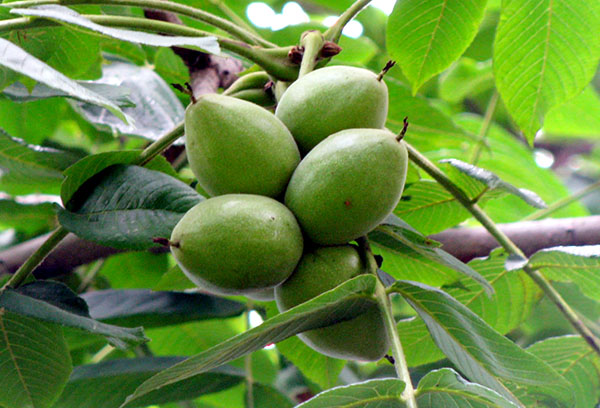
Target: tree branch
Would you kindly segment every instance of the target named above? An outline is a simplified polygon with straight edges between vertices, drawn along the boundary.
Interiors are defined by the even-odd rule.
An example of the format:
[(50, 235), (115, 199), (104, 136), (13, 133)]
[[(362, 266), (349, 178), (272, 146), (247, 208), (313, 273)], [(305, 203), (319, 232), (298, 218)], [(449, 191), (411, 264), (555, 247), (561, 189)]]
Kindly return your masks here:
[[(244, 69), (240, 60), (233, 58), (216, 56), (197, 51), (179, 47), (172, 47), (173, 51), (179, 56), (187, 67), (190, 73), (190, 80), (194, 96), (197, 97), (204, 94), (217, 92), (219, 88), (228, 88), (237, 78), (237, 74)], [(146, 18), (182, 25), (184, 25), (177, 15), (171, 12), (161, 10), (149, 9), (145, 9), (144, 14)]]
[[(569, 246), (596, 245), (600, 244), (600, 216), (589, 216), (589, 217), (554, 219), (547, 219), (539, 221), (530, 221), (507, 224), (499, 224), (500, 229), (528, 256), (544, 248), (559, 246)], [(462, 261), (467, 262), (473, 258), (487, 256), (491, 250), (499, 246), (496, 240), (482, 227), (474, 228), (453, 228), (431, 236), (431, 238), (443, 243), (443, 249)]]
[[(505, 224), (500, 224), (500, 229), (506, 233), (528, 256), (540, 249), (557, 246), (600, 245), (600, 215), (579, 218), (551, 219)], [(119, 252), (119, 250), (105, 247), (81, 239), (70, 233), (35, 271), (35, 276), (44, 279), (66, 274), (76, 267)], [(430, 237), (444, 244), (443, 249), (464, 262), (477, 257), (487, 256), (492, 249), (499, 246), (491, 235), (482, 227), (476, 228), (453, 228)], [(23, 262), (44, 242), (47, 236), (42, 236), (0, 252), (0, 274), (14, 273)], [(168, 249), (156, 248), (158, 252), (164, 252)]]

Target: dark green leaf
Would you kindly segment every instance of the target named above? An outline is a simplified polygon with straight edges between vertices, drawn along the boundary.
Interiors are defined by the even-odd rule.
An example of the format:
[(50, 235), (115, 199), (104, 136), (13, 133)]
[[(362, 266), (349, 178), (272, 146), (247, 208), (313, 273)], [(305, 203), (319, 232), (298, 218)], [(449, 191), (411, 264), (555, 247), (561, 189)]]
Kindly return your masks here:
[(64, 228), (87, 240), (118, 248), (135, 249), (145, 249), (156, 245), (152, 239), (156, 237), (170, 237), (172, 230), (187, 211), (203, 199), (196, 191), (182, 182), (163, 173), (137, 166), (115, 165), (105, 169), (85, 182), (69, 203), (71, 211), (59, 210), (59, 221)]
[(176, 127), (184, 119), (184, 108), (167, 83), (151, 69), (127, 63), (115, 61), (103, 67), (101, 78), (95, 82), (95, 86), (106, 86), (110, 84), (119, 84), (120, 87), (129, 91), (134, 107), (123, 107), (123, 111), (133, 120), (127, 125), (107, 110), (98, 106), (81, 102), (72, 102), (76, 110), (81, 113), (83, 117), (97, 128), (118, 135), (129, 135), (152, 140), (158, 139)]
[(493, 294), (493, 289), (485, 279), (470, 267), (439, 248), (439, 243), (429, 239), (417, 232), (409, 225), (392, 214), (386, 218), (382, 224), (369, 234), (369, 238), (384, 249), (393, 251), (396, 250), (402, 252), (406, 246), (421, 255), (431, 260), (452, 268), (461, 273), (475, 280), (482, 285), (489, 295)]
[(141, 328), (131, 329), (108, 325), (80, 315), (40, 300), (27, 296), (21, 294), (10, 289), (6, 289), (0, 296), (0, 307), (17, 314), (34, 318), (40, 320), (54, 323), (69, 327), (73, 327), (93, 333), (105, 336), (115, 346), (121, 348), (125, 348), (132, 345), (136, 345), (147, 341)]
[(570, 407), (573, 398), (569, 384), (553, 369), (538, 358), (522, 349), (496, 331), (477, 315), (443, 291), (414, 282), (398, 281), (391, 288), (403, 296), (425, 322), (437, 345), (445, 354), (470, 380), (490, 388), (521, 407), (517, 394), (528, 395), (543, 401), (550, 401), (560, 407)]
[[(56, 404), (56, 408), (114, 408), (120, 405), (139, 385), (152, 376), (184, 360), (184, 357), (147, 357), (133, 359), (115, 360), (94, 364), (75, 367), (71, 376), (60, 398)], [(131, 406), (145, 406), (185, 400), (192, 400), (202, 395), (221, 391), (234, 386), (244, 380), (244, 375), (242, 371), (229, 366), (224, 366), (188, 379), (174, 386), (166, 387), (157, 392), (148, 394)]]
[(447, 368), (431, 371), (420, 380), (416, 391), (417, 401), (420, 408), (460, 407), (479, 408), (517, 408), (518, 406), (504, 398), (496, 392), (490, 389), (475, 383), (468, 382), (461, 377), (454, 370)]
[(240, 315), (245, 309), (245, 304), (214, 296), (195, 293), (171, 292), (156, 292), (148, 290), (102, 290), (84, 294), (82, 297), (88, 304), (92, 318), (104, 322), (121, 326), (131, 327), (144, 326), (145, 328), (167, 326), (189, 321), (230, 317)]
[(57, 5), (46, 5), (24, 9), (15, 8), (11, 9), (11, 13), (20, 15), (45, 18), (62, 23), (66, 23), (87, 29), (101, 34), (110, 37), (129, 42), (153, 46), (169, 47), (174, 46), (192, 46), (206, 53), (216, 54), (220, 54), (220, 47), (215, 37), (198, 37), (164, 36), (138, 31), (127, 30), (99, 25), (83, 17), (73, 10), (63, 6)]
[(62, 91), (74, 98), (90, 103), (99, 105), (104, 107), (110, 111), (122, 120), (127, 122), (126, 116), (117, 105), (104, 97), (93, 92), (67, 77), (61, 73), (7, 40), (0, 38), (0, 65), (20, 73), (48, 86)]
[(65, 151), (28, 144), (22, 140), (11, 137), (0, 129), (0, 167), (3, 171), (1, 180), (15, 183), (34, 184), (50, 183), (57, 184), (61, 182), (62, 178), (62, 171), (74, 163), (81, 158), (81, 156)]
[(0, 404), (7, 408), (49, 408), (61, 392), (72, 370), (70, 355), (60, 327), (33, 319), (10, 311), (0, 306), (0, 383), (2, 387), (0, 394)]
[(78, 315), (83, 317), (90, 318), (89, 309), (85, 301), (64, 284), (52, 281), (37, 281), (21, 286), (14, 290), (19, 294), (48, 303), (66, 312)]
[[(551, 366), (568, 380), (572, 385), (576, 401), (574, 408), (585, 408), (595, 406), (600, 399), (600, 359), (583, 339), (578, 336), (565, 336), (563, 337), (549, 338), (534, 344), (526, 349), (531, 353), (543, 360)], [(532, 405), (526, 406), (539, 407), (531, 400)]]
[(518, 188), (500, 179), (496, 174), (484, 169), (456, 159), (446, 159), (439, 162), (442, 163), (447, 163), (463, 173), (484, 184), (491, 191), (497, 190), (507, 192), (515, 195), (523, 200), (533, 207), (542, 209), (547, 207), (543, 200), (535, 193), (529, 190)]
[(592, 246), (570, 247), (557, 247), (545, 249), (537, 252), (530, 257), (529, 266), (533, 269), (539, 269), (548, 279), (564, 282), (572, 282), (578, 285), (582, 292), (587, 296), (596, 300), (600, 300), (600, 277), (598, 273), (600, 269), (600, 245), (594, 245)]
[(56, 214), (52, 203), (28, 204), (22, 204), (14, 200), (0, 199), (0, 226), (8, 227), (31, 234), (37, 232), (51, 229), (56, 226)]
[(387, 44), (390, 54), (402, 68), (403, 72), (411, 83), (414, 95), (423, 83), (446, 68), (465, 51), (477, 33), (480, 24), (483, 18), (487, 0), (471, 0), (467, 2), (458, 0), (405, 0), (397, 2), (392, 13), (389, 18), (387, 30)]
[(272, 342), (279, 342), (295, 334), (315, 328), (327, 326), (333, 323), (353, 318), (366, 310), (376, 302), (372, 296), (375, 289), (376, 277), (369, 275), (362, 275), (346, 282), (338, 287), (272, 318), (255, 328), (247, 331), (156, 375), (145, 382), (131, 395), (123, 406), (129, 405), (146, 394), (219, 366), (244, 355), (260, 349)]
[(299, 408), (375, 408), (379, 407), (394, 408), (404, 408), (408, 406), (401, 396), (405, 388), (405, 383), (398, 379), (375, 379), (359, 383), (334, 388), (323, 392), (317, 395), (306, 402), (297, 406)]
[(507, 108), (531, 144), (548, 110), (565, 102), (583, 90), (595, 73), (600, 53), (600, 3), (595, 0), (582, 0), (577, 2), (545, 0), (541, 1), (519, 0), (503, 1), (501, 18), (497, 29), (494, 47), (494, 71), (497, 88)]
[[(137, 150), (122, 150), (105, 152), (85, 157), (69, 167), (64, 172), (65, 178), (61, 187), (61, 199), (66, 209), (71, 209), (70, 200), (77, 190), (90, 178), (106, 168), (116, 164), (133, 164), (139, 157), (141, 151)], [(144, 167), (163, 172), (170, 175), (175, 176), (175, 172), (162, 156), (158, 156)]]

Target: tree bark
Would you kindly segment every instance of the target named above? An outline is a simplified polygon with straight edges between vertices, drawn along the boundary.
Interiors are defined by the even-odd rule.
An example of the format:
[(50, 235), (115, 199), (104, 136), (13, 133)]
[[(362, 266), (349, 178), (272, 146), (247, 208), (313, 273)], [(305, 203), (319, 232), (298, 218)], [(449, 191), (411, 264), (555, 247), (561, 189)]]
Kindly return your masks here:
[[(551, 219), (505, 224), (500, 224), (500, 228), (528, 255), (547, 247), (565, 246), (600, 245), (600, 215), (579, 218)], [(76, 267), (121, 251), (91, 243), (69, 234), (35, 271), (35, 276), (42, 279), (66, 274)], [(486, 256), (498, 245), (492, 236), (482, 227), (468, 228), (453, 228), (431, 236), (431, 238), (442, 243), (442, 249), (466, 263), (473, 258)], [(47, 236), (42, 236), (0, 252), (0, 273), (13, 273), (44, 241)], [(155, 251), (166, 251), (167, 249), (159, 248)]]

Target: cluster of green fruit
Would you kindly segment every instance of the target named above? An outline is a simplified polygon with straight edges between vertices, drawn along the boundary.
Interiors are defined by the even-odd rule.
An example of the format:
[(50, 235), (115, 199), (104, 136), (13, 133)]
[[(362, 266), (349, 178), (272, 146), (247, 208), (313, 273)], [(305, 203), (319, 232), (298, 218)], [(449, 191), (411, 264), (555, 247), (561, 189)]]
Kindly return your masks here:
[[(396, 206), (403, 190), (407, 168), (407, 153), (403, 143), (384, 127), (388, 105), (387, 87), (380, 77), (367, 70), (336, 65), (311, 72), (290, 85), (280, 99), (275, 114), (253, 103), (223, 95), (204, 95), (187, 109), (185, 121), (186, 147), (190, 165), (201, 187), (212, 197), (196, 205), (177, 224), (170, 239), (172, 252), (183, 272), (198, 286), (214, 293), (253, 296), (274, 295), (279, 309), (285, 311), (367, 271), (363, 258), (350, 242), (366, 234), (378, 225)], [(304, 333), (299, 336), (309, 346), (327, 355), (345, 359), (378, 360), (387, 352), (388, 342), (380, 310), (374, 305), (371, 310), (354, 319)]]

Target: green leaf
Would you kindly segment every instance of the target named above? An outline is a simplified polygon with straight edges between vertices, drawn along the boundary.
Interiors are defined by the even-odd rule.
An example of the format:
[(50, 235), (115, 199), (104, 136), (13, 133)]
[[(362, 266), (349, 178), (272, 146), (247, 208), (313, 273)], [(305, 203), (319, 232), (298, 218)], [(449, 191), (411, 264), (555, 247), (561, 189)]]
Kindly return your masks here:
[(60, 327), (33, 319), (10, 311), (0, 306), (0, 382), (4, 390), (0, 394), (0, 404), (7, 408), (49, 408), (60, 393), (66, 383), (72, 369), (70, 355)]
[(107, 279), (110, 283), (110, 287), (114, 289), (142, 289), (150, 287), (157, 284), (168, 270), (172, 260), (169, 253), (157, 253), (146, 251), (127, 251), (129, 252), (118, 253), (105, 258), (98, 272), (99, 279)]
[[(65, 178), (61, 186), (61, 199), (66, 209), (71, 209), (70, 200), (79, 188), (89, 179), (103, 170), (115, 164), (131, 164), (138, 160), (141, 150), (124, 150), (120, 151), (115, 151), (103, 152), (98, 154), (87, 156), (73, 164), (64, 171)], [(158, 156), (144, 167), (151, 169), (161, 171), (172, 176), (176, 176), (175, 172), (162, 156)]]
[(20, 183), (27, 184), (38, 184), (51, 183), (56, 184), (60, 183), (63, 177), (61, 172), (81, 158), (81, 156), (66, 151), (34, 145), (28, 144), (23, 140), (12, 137), (0, 130), (0, 167), (2, 170), (2, 182)]
[(385, 81), (388, 87), (389, 95), (389, 108), (386, 126), (397, 133), (403, 128), (403, 118), (408, 117), (409, 129), (406, 138), (421, 152), (437, 151), (455, 148), (462, 150), (464, 143), (473, 143), (473, 138), (453, 122), (451, 118), (438, 109), (432, 106), (430, 101), (424, 98), (412, 96), (409, 89), (403, 84), (394, 78), (386, 77)]
[(480, 24), (484, 16), (487, 0), (472, 0), (468, 1), (454, 0), (405, 0), (397, 2), (389, 18), (387, 30), (387, 45), (391, 56), (401, 67), (404, 74), (412, 85), (414, 95), (423, 83), (449, 66), (465, 51), (477, 33)]
[(552, 280), (564, 282), (572, 282), (578, 285), (582, 292), (587, 296), (598, 301), (600, 298), (600, 277), (598, 273), (600, 269), (600, 245), (593, 245), (591, 246), (572, 246), (548, 248), (537, 252), (531, 256), (528, 265), (533, 269), (539, 270), (548, 278)]
[(10, 13), (27, 16), (45, 18), (62, 23), (66, 23), (93, 31), (109, 37), (138, 44), (163, 47), (180, 46), (191, 46), (207, 53), (216, 54), (220, 54), (220, 47), (215, 37), (195, 37), (173, 36), (163, 36), (139, 31), (135, 31), (103, 26), (95, 23), (83, 17), (73, 10), (63, 6), (57, 5), (45, 5), (26, 9), (12, 8)]
[(14, 200), (0, 199), (0, 226), (13, 228), (18, 231), (22, 231), (30, 234), (50, 229), (56, 226), (56, 215), (52, 203), (28, 204), (22, 204)]
[(269, 319), (259, 326), (232, 338), (156, 375), (145, 382), (129, 397), (123, 406), (127, 406), (146, 394), (219, 366), (244, 355), (260, 349), (269, 343), (281, 341), (295, 334), (316, 328), (330, 325), (336, 322), (347, 320), (359, 315), (370, 307), (376, 302), (372, 296), (375, 290), (376, 278), (371, 275), (362, 275), (348, 281), (334, 289), (274, 317)]
[(396, 408), (403, 408), (407, 407), (406, 402), (400, 397), (405, 388), (405, 383), (398, 379), (375, 379), (359, 383), (337, 387), (323, 392), (317, 395), (306, 402), (297, 406), (297, 408), (371, 408), (377, 407)]
[[(487, 139), (490, 149), (483, 149), (478, 165), (492, 171), (504, 180), (515, 185), (518, 185), (537, 192), (545, 202), (552, 203), (571, 194), (554, 172), (550, 169), (540, 168), (536, 163), (530, 149), (521, 141), (516, 138), (502, 127), (492, 124), (488, 131)], [(516, 222), (536, 210), (517, 197), (512, 195), (506, 196), (485, 202), (485, 210), (497, 222)], [(463, 114), (456, 118), (456, 122), (467, 130), (475, 134), (479, 132), (484, 119), (471, 114)], [(589, 214), (580, 203), (574, 203), (555, 213), (555, 217), (575, 217)], [(445, 157), (456, 157), (468, 162), (472, 152), (459, 152), (454, 150)]]
[(160, 280), (152, 289), (156, 291), (163, 290), (169, 290), (182, 291), (186, 289), (194, 288), (197, 286), (191, 282), (185, 275), (178, 265), (176, 265), (171, 268), (164, 274), (162, 276)]
[(11, 289), (7, 289), (0, 294), (0, 307), (17, 314), (34, 318), (44, 321), (55, 323), (64, 326), (77, 328), (95, 334), (103, 335), (115, 346), (121, 348), (126, 348), (133, 345), (140, 344), (148, 340), (144, 337), (142, 328), (128, 329), (101, 323), (90, 318), (83, 316), (79, 313), (75, 313), (71, 310), (64, 309), (63, 305), (57, 306), (35, 298), (21, 294)]
[[(114, 408), (118, 406), (142, 383), (153, 375), (182, 361), (184, 357), (146, 357), (133, 359), (113, 360), (100, 363), (80, 366), (75, 367), (63, 392), (56, 404), (56, 408)], [(157, 392), (148, 394), (131, 406), (145, 406), (187, 400), (192, 400), (202, 395), (221, 391), (237, 385), (245, 379), (242, 371), (229, 366), (223, 366), (206, 373), (190, 378), (174, 386), (164, 388)]]
[(462, 373), (471, 380), (492, 389), (519, 406), (523, 405), (515, 393), (527, 395), (542, 401), (550, 401), (560, 407), (570, 407), (573, 398), (569, 384), (555, 371), (541, 360), (520, 348), (514, 343), (496, 331), (477, 315), (443, 291), (416, 282), (398, 281), (390, 288), (396, 292), (401, 294), (425, 322), (437, 345)]
[(369, 238), (382, 247), (389, 250), (402, 252), (406, 246), (421, 255), (431, 260), (452, 268), (461, 273), (477, 281), (486, 291), (490, 296), (494, 291), (490, 284), (480, 275), (470, 267), (439, 248), (439, 243), (427, 238), (416, 231), (409, 225), (392, 214), (386, 218), (382, 224), (369, 234)]
[[(452, 283), (443, 288), (446, 292), (478, 315), (497, 331), (503, 334), (510, 332), (516, 328), (527, 319), (540, 297), (540, 291), (532, 281), (525, 274), (506, 271), (505, 266), (507, 256), (500, 248), (491, 253), (489, 257), (472, 260), (468, 265), (479, 273), (494, 286), (495, 296), (490, 299), (476, 282), (468, 278), (463, 277), (460, 281)], [(397, 326), (405, 351), (409, 366), (421, 365), (443, 359), (443, 354), (435, 345), (423, 321), (418, 319), (400, 321)], [(410, 276), (411, 281), (416, 279)]]
[(479, 384), (468, 382), (452, 369), (448, 368), (442, 368), (442, 369), (431, 371), (420, 380), (416, 392), (417, 402), (420, 408), (457, 407), (482, 408), (517, 408), (518, 406), (504, 398), (496, 392)]
[(600, 4), (595, 0), (582, 0), (576, 3), (566, 0), (504, 0), (502, 6), (502, 15), (497, 29), (494, 50), (494, 70), (497, 88), (508, 110), (531, 144), (536, 133), (541, 127), (546, 113), (552, 108), (566, 101), (581, 92), (594, 75), (600, 54)]
[[(205, 351), (245, 331), (247, 327), (245, 316), (224, 319), (212, 319), (186, 323), (174, 326), (149, 329), (145, 332), (152, 341), (147, 344), (155, 355), (167, 356), (172, 355), (182, 355), (191, 356)], [(250, 355), (251, 365), (254, 380), (266, 384), (272, 384), (275, 380), (279, 366), (274, 361), (276, 350), (256, 350)], [(242, 357), (231, 361), (230, 365), (246, 370), (246, 358)]]
[[(24, 28), (10, 31), (5, 38), (20, 47), (28, 53), (39, 59), (71, 79), (93, 79), (99, 77), (102, 60), (100, 45), (100, 38), (96, 35), (89, 34), (67, 27), (54, 26), (40, 29), (33, 29)], [(33, 87), (32, 81), (26, 77), (20, 76), (6, 68), (0, 67), (0, 79), (4, 76), (5, 81), (0, 80), (0, 89), (17, 79), (22, 81), (26, 81), (28, 86)], [(10, 13), (6, 18), (15, 18)], [(3, 7), (4, 12), (10, 12)]]
[(536, 208), (545, 208), (547, 207), (543, 200), (535, 193), (529, 190), (515, 187), (511, 184), (504, 181), (494, 173), (484, 169), (456, 159), (446, 159), (439, 162), (442, 163), (447, 163), (463, 173), (482, 183), (491, 191), (497, 190), (499, 191), (511, 193), (520, 198), (530, 205)]
[(128, 327), (142, 326), (146, 328), (173, 325), (189, 321), (230, 317), (240, 315), (246, 308), (244, 304), (234, 301), (214, 296), (195, 293), (171, 292), (156, 292), (148, 290), (101, 290), (87, 293), (82, 296), (90, 308), (90, 314), (94, 319), (108, 323)]
[(440, 232), (457, 225), (471, 216), (470, 214), (446, 189), (436, 182), (431, 180), (422, 180), (407, 186), (403, 192), (401, 199), (393, 213), (424, 234), (428, 235)]
[(328, 389), (336, 385), (340, 374), (347, 361), (329, 357), (315, 351), (306, 346), (296, 335), (283, 341), (277, 344), (277, 350), (287, 359), (294, 364), (307, 379), (315, 383), (323, 389)]
[[(147, 67), (143, 67), (123, 62), (115, 61), (103, 67), (102, 77), (94, 82), (95, 86), (103, 86), (118, 83), (121, 88), (129, 92), (133, 107), (123, 107), (123, 111), (133, 120), (128, 124), (124, 123), (106, 109), (93, 105), (81, 102), (71, 102), (75, 109), (88, 121), (98, 129), (109, 132), (115, 135), (125, 135), (139, 137), (151, 140), (156, 140), (165, 135), (184, 120), (184, 108), (168, 84), (155, 72)], [(187, 79), (179, 82), (189, 81), (189, 74), (186, 67)], [(175, 143), (181, 145), (183, 139)], [(170, 49), (164, 50), (173, 53)], [(157, 65), (162, 65), (162, 60)]]
[(494, 86), (494, 80), (491, 60), (479, 62), (469, 58), (461, 58), (458, 62), (446, 71), (440, 76), (439, 91), (440, 97), (449, 102), (456, 103), (463, 101), (467, 96), (471, 97), (493, 88)]
[(273, 407), (282, 408), (293, 408), (294, 405), (289, 398), (273, 387), (259, 383), (254, 383), (252, 386), (254, 406), (256, 408), (269, 408)]
[(461, 278), (461, 274), (453, 268), (428, 258), (401, 244), (395, 245), (394, 249), (378, 245), (371, 241), (373, 252), (383, 257), (383, 261), (382, 266), (383, 270), (391, 276), (394, 281), (400, 279), (407, 279), (414, 280), (438, 287), (455, 283)]
[[(549, 338), (534, 344), (526, 350), (543, 360), (551, 366), (571, 383), (576, 402), (573, 408), (584, 408), (596, 406), (600, 398), (600, 359), (583, 339), (578, 336), (565, 336), (563, 337)], [(532, 404), (527, 406), (537, 406)]]
[(156, 246), (152, 239), (156, 237), (170, 237), (172, 230), (187, 211), (203, 199), (196, 191), (182, 182), (163, 173), (136, 166), (114, 165), (95, 175), (84, 184), (69, 203), (70, 211), (59, 209), (59, 222), (63, 227), (84, 239), (117, 248), (136, 249), (144, 249)]
[(581, 93), (572, 99), (565, 103), (553, 108), (548, 112), (544, 121), (543, 129), (544, 137), (552, 139), (568, 137), (583, 138), (589, 139), (595, 141), (600, 133), (600, 96), (593, 86), (589, 85)]
[(90, 103), (99, 105), (107, 109), (125, 122), (127, 122), (126, 116), (116, 104), (102, 96), (95, 93), (80, 85), (66, 76), (7, 40), (0, 38), (0, 65), (8, 68), (31, 78), (50, 87), (60, 90), (74, 98)]

